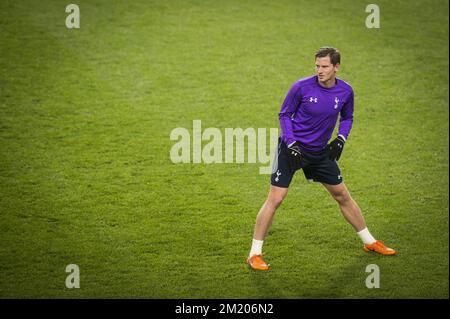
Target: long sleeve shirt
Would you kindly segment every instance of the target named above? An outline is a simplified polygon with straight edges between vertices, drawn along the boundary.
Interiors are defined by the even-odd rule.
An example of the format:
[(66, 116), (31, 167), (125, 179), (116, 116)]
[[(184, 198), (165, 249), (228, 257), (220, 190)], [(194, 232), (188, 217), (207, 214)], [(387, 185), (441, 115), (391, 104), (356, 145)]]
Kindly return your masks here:
[(336, 78), (336, 84), (329, 88), (322, 87), (318, 82), (317, 76), (312, 76), (297, 81), (293, 85), (286, 96), (281, 108), (279, 115), (281, 130), (281, 137), (286, 144), (290, 144), (295, 141), (299, 142), (302, 149), (306, 151), (320, 151), (325, 148), (334, 130), (339, 114), (340, 116), (338, 134), (347, 139), (353, 124), (354, 98), (354, 93), (352, 87), (343, 80)]

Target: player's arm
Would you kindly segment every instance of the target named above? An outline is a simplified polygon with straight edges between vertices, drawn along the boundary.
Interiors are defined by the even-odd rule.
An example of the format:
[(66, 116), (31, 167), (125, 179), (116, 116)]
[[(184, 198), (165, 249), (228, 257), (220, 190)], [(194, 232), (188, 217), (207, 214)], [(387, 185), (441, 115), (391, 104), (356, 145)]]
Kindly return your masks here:
[(335, 160), (339, 160), (343, 150), (344, 145), (351, 130), (353, 122), (354, 102), (354, 95), (353, 91), (352, 91), (348, 101), (343, 107), (340, 113), (340, 120), (338, 132), (338, 136), (329, 144), (329, 155), (330, 159)]
[(279, 118), (281, 130), (281, 137), (286, 144), (289, 145), (295, 142), (292, 125), (292, 117), (297, 110), (301, 100), (301, 91), (299, 82), (296, 82), (291, 88), (285, 98), (279, 113)]
[(279, 118), (281, 130), (281, 137), (291, 151), (289, 153), (294, 165), (300, 160), (301, 153), (298, 140), (296, 141), (293, 133), (292, 122), (292, 118), (299, 106), (301, 101), (301, 90), (299, 82), (296, 82), (291, 88), (286, 96), (279, 113)]

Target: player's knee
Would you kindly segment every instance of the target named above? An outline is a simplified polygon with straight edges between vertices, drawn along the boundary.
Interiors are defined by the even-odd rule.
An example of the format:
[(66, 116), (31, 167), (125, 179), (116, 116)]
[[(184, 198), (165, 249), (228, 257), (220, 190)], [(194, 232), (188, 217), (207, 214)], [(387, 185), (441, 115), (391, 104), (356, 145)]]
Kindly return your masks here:
[(276, 198), (270, 197), (272, 198), (269, 198), (267, 202), (268, 202), (269, 205), (275, 208), (278, 208), (281, 204), (283, 200), (281, 197), (274, 197)]
[(283, 201), (285, 197), (285, 195), (281, 194), (270, 194), (267, 201), (269, 205), (270, 205), (273, 207), (278, 208), (281, 204)]
[(351, 198), (349, 193), (347, 190), (344, 190), (337, 192), (333, 194), (334, 199), (340, 204), (344, 204), (348, 202)]

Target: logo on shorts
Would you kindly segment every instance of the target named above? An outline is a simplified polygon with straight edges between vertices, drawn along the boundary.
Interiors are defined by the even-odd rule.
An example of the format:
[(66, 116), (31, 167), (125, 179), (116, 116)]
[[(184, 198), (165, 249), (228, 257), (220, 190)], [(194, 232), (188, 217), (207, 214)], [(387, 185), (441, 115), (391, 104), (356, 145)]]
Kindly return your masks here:
[(276, 173), (277, 175), (277, 177), (275, 179), (276, 182), (279, 182), (279, 177), (281, 174), (281, 173), (278, 169)]
[(314, 100), (314, 103), (317, 103), (317, 97), (312, 98), (314, 97), (310, 97), (309, 102), (313, 102)]
[(338, 175), (337, 177), (338, 179), (342, 179), (342, 175)]

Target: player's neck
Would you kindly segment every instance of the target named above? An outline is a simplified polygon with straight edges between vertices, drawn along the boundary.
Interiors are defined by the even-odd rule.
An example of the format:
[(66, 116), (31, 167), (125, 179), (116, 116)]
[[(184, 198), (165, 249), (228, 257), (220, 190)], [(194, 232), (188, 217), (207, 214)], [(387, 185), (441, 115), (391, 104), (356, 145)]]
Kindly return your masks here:
[(324, 82), (322, 82), (318, 80), (319, 85), (326, 88), (330, 88), (337, 84), (337, 81), (335, 76), (332, 77), (328, 80)]

